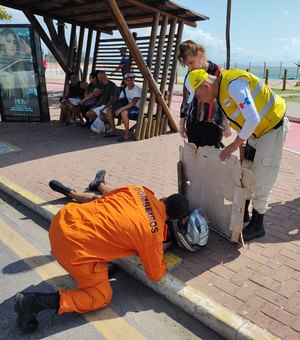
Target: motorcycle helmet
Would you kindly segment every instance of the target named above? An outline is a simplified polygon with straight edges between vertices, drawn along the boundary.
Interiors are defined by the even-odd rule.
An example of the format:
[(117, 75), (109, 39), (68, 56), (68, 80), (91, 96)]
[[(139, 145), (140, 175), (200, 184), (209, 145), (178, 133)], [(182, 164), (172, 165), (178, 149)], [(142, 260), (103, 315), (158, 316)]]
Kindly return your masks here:
[(173, 222), (170, 227), (171, 234), (181, 248), (190, 251), (196, 251), (198, 250), (207, 243), (209, 231), (208, 222), (206, 218), (200, 213), (199, 209), (196, 209), (187, 216), (183, 218), (177, 220)]

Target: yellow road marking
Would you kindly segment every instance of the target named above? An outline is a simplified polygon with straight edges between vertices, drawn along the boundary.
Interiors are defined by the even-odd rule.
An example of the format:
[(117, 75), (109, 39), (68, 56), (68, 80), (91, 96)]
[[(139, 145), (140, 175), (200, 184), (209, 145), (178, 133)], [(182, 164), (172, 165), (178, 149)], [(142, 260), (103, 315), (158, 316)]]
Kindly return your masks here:
[(164, 255), (164, 260), (166, 264), (168, 269), (171, 269), (182, 261), (182, 258), (179, 257), (173, 253), (168, 251)]
[[(68, 274), (65, 270), (58, 266), (55, 262), (51, 262), (48, 258), (16, 232), (7, 224), (2, 220), (0, 218), (0, 227), (1, 231), (0, 236), (0, 240), (31, 268), (35, 270), (42, 280), (47, 280), (51, 285), (56, 286), (55, 277)], [(91, 324), (96, 328), (108, 339), (126, 339), (130, 340), (141, 339), (147, 339), (142, 335), (137, 330), (127, 323), (117, 314), (110, 308), (107, 307), (105, 309), (88, 313), (83, 315), (87, 320)], [(63, 278), (64, 284), (69, 287), (72, 283), (72, 279)]]

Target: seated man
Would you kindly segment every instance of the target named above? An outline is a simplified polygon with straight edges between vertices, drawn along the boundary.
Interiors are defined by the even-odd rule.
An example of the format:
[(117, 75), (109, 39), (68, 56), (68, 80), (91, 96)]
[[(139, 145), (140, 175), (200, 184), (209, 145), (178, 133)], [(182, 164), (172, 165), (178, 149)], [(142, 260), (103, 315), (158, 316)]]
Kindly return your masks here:
[[(124, 77), (124, 79), (126, 86), (119, 96), (119, 100), (123, 99), (127, 99), (127, 104), (118, 107), (113, 104), (110, 110), (107, 111), (107, 118), (111, 127), (111, 134), (116, 136), (116, 129), (114, 121), (114, 117), (118, 118), (120, 115), (123, 121), (125, 129), (124, 137), (117, 139), (120, 141), (125, 141), (130, 139), (129, 124), (129, 119), (137, 119), (139, 112), (139, 103), (141, 95), (142, 90), (139, 86), (134, 84), (135, 77), (135, 73), (127, 73)], [(118, 102), (114, 103), (117, 104)]]
[(78, 77), (73, 71), (69, 75), (70, 82), (67, 88), (65, 95), (61, 100), (61, 112), (60, 121), (66, 123), (66, 125), (71, 124), (76, 118), (80, 119), (81, 115), (80, 114), (80, 104), (79, 106), (81, 100), (84, 96), (86, 85), (84, 82), (79, 81)]
[(98, 71), (97, 76), (99, 84), (98, 88), (102, 91), (101, 96), (97, 103), (94, 106), (94, 107), (87, 111), (86, 116), (93, 121), (94, 120), (101, 115), (102, 117), (106, 115), (106, 109), (110, 107), (113, 102), (118, 98), (119, 92), (117, 87), (115, 83), (109, 80), (108, 79), (105, 71)]
[[(86, 112), (94, 106), (100, 98), (102, 91), (99, 87), (97, 83), (97, 71), (94, 71), (90, 73), (89, 78), (89, 83), (87, 87), (85, 92), (84, 97), (80, 102), (80, 111), (83, 117), (87, 120), (86, 113)], [(83, 125), (84, 122), (82, 118), (82, 116), (80, 120), (80, 125)], [(84, 124), (86, 126), (89, 124)]]
[[(102, 197), (91, 194), (78, 194), (73, 190), (54, 180), (49, 183), (50, 187), (54, 190), (85, 204), (70, 203), (61, 209), (52, 220), (49, 232), (49, 236), (52, 252), (56, 259), (69, 273), (77, 282), (78, 288), (73, 290), (60, 289), (54, 293), (16, 293), (15, 305), (18, 326), (25, 331), (34, 331), (38, 325), (36, 317), (39, 312), (45, 309), (56, 309), (59, 315), (68, 312), (75, 312), (82, 313), (103, 308), (109, 305), (112, 297), (112, 291), (108, 277), (107, 262), (133, 254), (138, 253), (149, 278), (155, 281), (161, 280), (165, 274), (167, 269), (164, 260), (163, 248), (168, 232), (168, 225), (172, 226), (172, 232), (186, 240), (188, 245), (198, 249), (201, 245), (200, 240), (202, 233), (200, 229), (201, 224), (193, 213), (189, 214), (189, 207), (187, 199), (182, 194), (175, 194), (163, 199), (158, 200), (150, 190), (142, 186), (134, 185), (112, 190), (105, 183), (105, 170), (100, 170), (96, 175), (95, 180), (90, 183), (90, 188), (100, 190)], [(183, 236), (183, 231), (179, 230), (179, 225), (188, 231), (192, 230), (187, 237)]]

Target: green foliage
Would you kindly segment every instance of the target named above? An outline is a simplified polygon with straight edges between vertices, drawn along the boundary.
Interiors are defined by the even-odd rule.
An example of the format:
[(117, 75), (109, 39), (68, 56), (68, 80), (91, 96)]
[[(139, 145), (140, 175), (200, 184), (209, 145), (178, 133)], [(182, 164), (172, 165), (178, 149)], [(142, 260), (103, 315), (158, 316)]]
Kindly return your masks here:
[(0, 21), (11, 21), (13, 19), (12, 15), (6, 12), (5, 8), (0, 6)]

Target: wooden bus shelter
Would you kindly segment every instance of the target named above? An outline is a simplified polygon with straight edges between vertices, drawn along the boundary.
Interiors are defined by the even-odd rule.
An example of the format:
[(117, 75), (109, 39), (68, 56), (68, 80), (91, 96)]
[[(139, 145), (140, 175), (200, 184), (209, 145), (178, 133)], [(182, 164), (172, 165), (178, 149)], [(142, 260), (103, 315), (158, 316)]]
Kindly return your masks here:
[[(138, 140), (160, 135), (166, 131), (169, 125), (170, 130), (177, 133), (178, 129), (170, 111), (170, 105), (177, 69), (177, 56), (182, 37), (184, 25), (196, 27), (196, 21), (207, 20), (206, 16), (197, 13), (169, 1), (143, 0), (129, 0), (125, 1), (115, 0), (49, 0), (45, 1), (27, 0), (0, 0), (0, 5), (17, 9), (23, 11), (25, 15), (65, 72), (74, 71), (81, 76), (82, 80), (86, 80), (88, 72), (91, 52), (93, 52), (93, 68), (105, 67), (105, 71), (113, 70), (118, 63), (116, 56), (120, 58), (118, 46), (126, 46), (130, 53), (134, 70), (137, 75), (137, 81), (142, 82), (142, 96), (140, 104), (140, 111), (135, 130), (135, 139)], [(36, 15), (72, 24), (68, 54), (67, 58), (63, 57), (37, 19)], [(134, 34), (133, 30), (139, 28), (150, 28), (150, 35), (142, 37)], [(109, 39), (101, 38), (101, 34), (112, 34), (118, 29), (123, 39)], [(77, 50), (75, 70), (70, 69), (75, 47)], [(85, 54), (82, 73), (80, 73), (81, 61), (83, 50)], [(92, 47), (93, 35), (96, 35), (93, 51)], [(79, 27), (79, 35), (78, 42), (76, 32)], [(84, 38), (87, 31), (87, 39)]]

